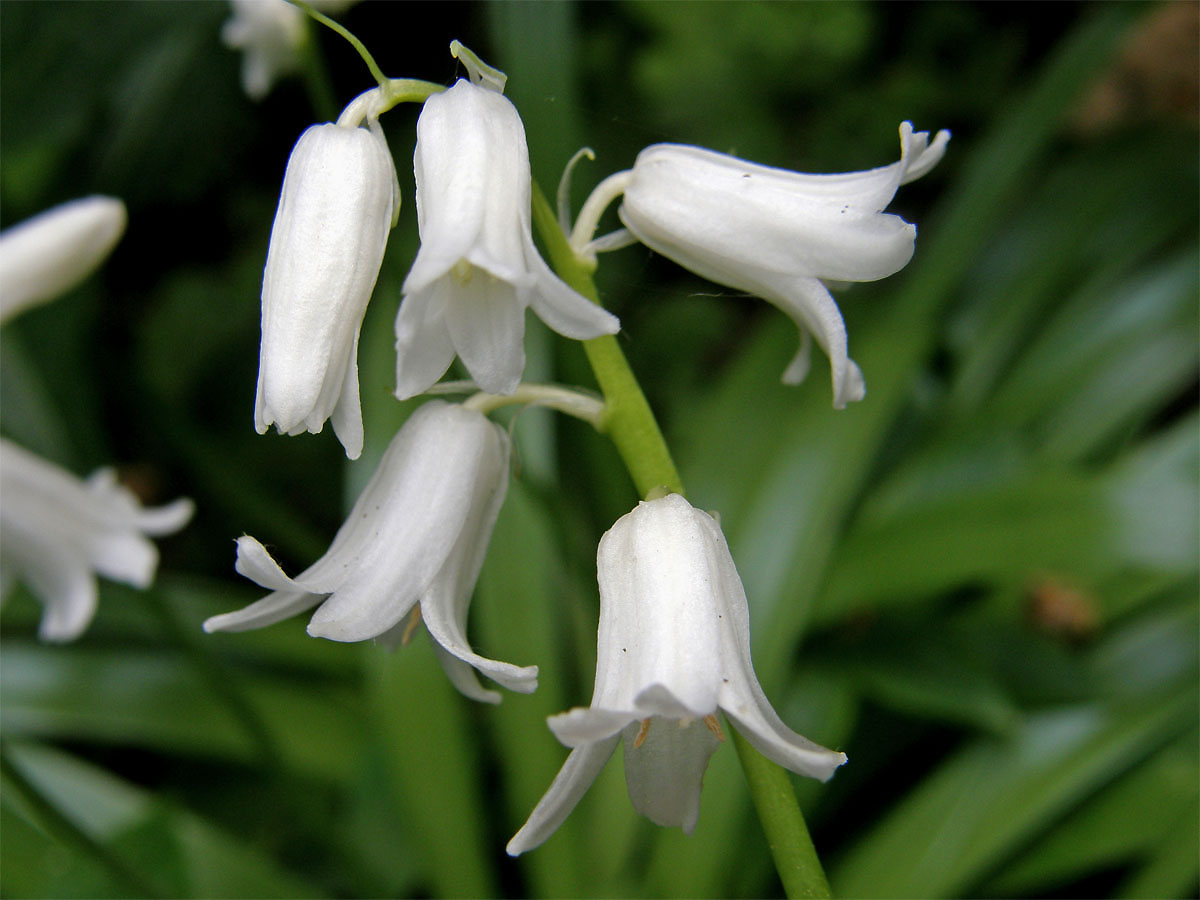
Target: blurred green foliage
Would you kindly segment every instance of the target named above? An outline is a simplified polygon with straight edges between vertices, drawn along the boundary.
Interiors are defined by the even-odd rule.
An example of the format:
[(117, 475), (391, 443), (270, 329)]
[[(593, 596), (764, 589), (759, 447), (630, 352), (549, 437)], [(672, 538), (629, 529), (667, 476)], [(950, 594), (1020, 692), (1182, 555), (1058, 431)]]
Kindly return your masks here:
[[(359, 4), (343, 16), (390, 74), (450, 82), (457, 71), (445, 48), (455, 36), (510, 73), (509, 93), (527, 121), (535, 177), (549, 190), (575, 147), (592, 145), (574, 197), (657, 140), (688, 141), (802, 171), (846, 171), (890, 162), (899, 121), (955, 131), (946, 161), (893, 205), (921, 228), (915, 260), (903, 274), (840, 295), (869, 394), (856, 408), (833, 412), (822, 365), (800, 389), (777, 381), (794, 348), (795, 329), (769, 306), (703, 282), (636, 247), (602, 259), (597, 282), (624, 325), (625, 347), (663, 423), (695, 504), (719, 511), (751, 600), (757, 671), (788, 724), (851, 758), (829, 785), (795, 782), (837, 895), (1194, 897), (1198, 887), (1197, 236), (1196, 106), (1153, 90), (1171, 47), (1143, 52), (1161, 17), (1195, 16), (1195, 5), (596, 3), (495, 4)], [(5, 2), (0, 10), (0, 218), (4, 227), (62, 200), (99, 191), (126, 199), (130, 230), (102, 272), (64, 299), (21, 317), (0, 336), (3, 433), (80, 473), (113, 461), (150, 501), (190, 494), (200, 513), (184, 534), (165, 540), (158, 584), (145, 594), (105, 583), (95, 625), (73, 646), (38, 644), (36, 601), (20, 590), (5, 604), (0, 689), (5, 768), (0, 818), (0, 892), (7, 896), (764, 896), (780, 890), (731, 749), (713, 758), (695, 836), (660, 830), (633, 814), (615, 761), (548, 845), (512, 862), (502, 849), (566, 758), (543, 719), (588, 698), (595, 661), (595, 541), (637, 499), (611, 447), (582, 426), (533, 409), (516, 419), (517, 468), (471, 611), (473, 638), (484, 653), (542, 667), (539, 692), (481, 709), (450, 689), (423, 638), (401, 651), (309, 640), (299, 620), (250, 634), (202, 636), (199, 621), (258, 596), (232, 573), (233, 538), (246, 531), (264, 539), (291, 572), (323, 553), (344, 508), (410, 407), (394, 402), (391, 323), (416, 245), (410, 167), (415, 109), (384, 119), (406, 200), (363, 331), (361, 363), (368, 450), (348, 466), (332, 434), (287, 438), (252, 433), (259, 279), (283, 167), (293, 141), (315, 117), (301, 78), (286, 80), (257, 106), (240, 93), (237, 56), (219, 43), (225, 3)], [(529, 322), (532, 377), (591, 384), (580, 351)], [(371, 84), (362, 64), (336, 36), (316, 35), (331, 93), (344, 103)], [(1134, 101), (1096, 105), (1114, 83)]]

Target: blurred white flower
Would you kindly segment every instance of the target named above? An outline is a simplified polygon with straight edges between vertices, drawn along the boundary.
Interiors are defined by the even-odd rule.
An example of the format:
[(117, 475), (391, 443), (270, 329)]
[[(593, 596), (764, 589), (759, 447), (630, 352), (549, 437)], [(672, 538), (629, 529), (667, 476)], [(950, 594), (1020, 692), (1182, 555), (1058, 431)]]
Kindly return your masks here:
[[(222, 27), (221, 37), (226, 46), (243, 52), (241, 76), (244, 90), (251, 99), (260, 100), (269, 92), (275, 81), (299, 68), (301, 51), (309, 37), (308, 17), (300, 8), (283, 0), (229, 0), (234, 14)], [(309, 0), (311, 6), (327, 15), (335, 15), (354, 5), (357, 0)]]
[(927, 131), (915, 133), (907, 121), (900, 126), (901, 158), (897, 163), (868, 171), (827, 175), (809, 175), (758, 165), (698, 147), (668, 144), (654, 145), (640, 151), (625, 188), (619, 215), (629, 231), (647, 246), (709, 280), (765, 298), (790, 316), (801, 330), (801, 349), (782, 377), (786, 383), (799, 383), (808, 372), (812, 334), (831, 359), (834, 407), (861, 399), (866, 392), (860, 370), (848, 356), (846, 331), (839, 309), (823, 282), (860, 282), (881, 279), (901, 269), (913, 255), (916, 228), (896, 215), (881, 214), (900, 186), (927, 173), (943, 156), (950, 134), (943, 130), (930, 143)]
[(498, 92), (460, 79), (452, 88), (427, 100), (418, 121), (414, 162), (421, 247), (403, 286), (404, 297), (397, 319), (397, 394), (402, 400), (423, 392), (441, 377), (457, 353), (480, 388), (490, 393), (512, 394), (524, 370), (524, 310), (529, 306), (550, 327), (568, 338), (587, 339), (619, 331), (619, 320), (566, 285), (550, 270), (537, 251), (531, 234), (531, 176), (524, 127), (513, 104)]
[[(39, 634), (46, 640), (69, 641), (79, 636), (93, 618), (97, 602), (96, 574), (142, 588), (152, 583), (158, 559), (156, 547), (145, 535), (165, 535), (183, 528), (193, 513), (193, 503), (185, 498), (155, 509), (143, 509), (133, 494), (118, 484), (112, 471), (103, 468), (85, 481), (8, 441), (0, 439), (0, 599), (17, 579), (25, 583), (45, 606)], [(91, 196), (57, 206), (0, 233), (0, 322), (4, 322), (28, 308), (59, 296), (89, 275), (110, 252), (124, 231), (127, 216), (124, 204), (114, 197)]]
[(312, 126), (300, 136), (289, 159), (271, 237), (263, 278), (260, 363), (255, 408), (256, 431), (263, 434), (273, 423), (281, 433), (320, 432), (328, 418), (351, 460), (361, 453), (363, 438), (357, 363), (358, 332), (380, 268), (399, 198), (394, 165), (378, 123), (370, 119), (366, 128), (325, 124)]
[(65, 203), (0, 232), (0, 324), (28, 308), (61, 295), (88, 276), (109, 254), (124, 232), (127, 219), (126, 208), (121, 200), (105, 196), (90, 196)]
[(539, 846), (561, 825), (622, 740), (627, 787), (635, 809), (659, 825), (680, 827), (690, 835), (697, 821), (702, 780), (709, 759), (724, 738), (715, 714), (720, 709), (760, 753), (791, 771), (826, 781), (846, 759), (845, 754), (825, 749), (787, 728), (772, 708), (756, 678), (751, 662), (747, 599), (723, 535), (715, 520), (676, 494), (645, 502), (616, 522), (600, 541), (597, 566), (601, 602), (594, 692), (591, 705), (549, 718), (549, 727), (572, 751), (557, 777), (507, 849), (512, 856)]
[(394, 646), (416, 622), (409, 612), (420, 616), (434, 640), (440, 662), (457, 689), (475, 699), (499, 703), (499, 694), (482, 689), (471, 667), (512, 690), (531, 693), (536, 687), (537, 666), (521, 667), (480, 657), (470, 648), (465, 634), (468, 606), (507, 486), (510, 441), (505, 430), (477, 412), (440, 401), (430, 401), (415, 411), (394, 439), (325, 555), (294, 579), (287, 576), (258, 541), (246, 535), (238, 540), (237, 571), (273, 593), (239, 611), (210, 618), (203, 624), (206, 631), (241, 631), (262, 627), (319, 606), (308, 625), (309, 635), (347, 642), (379, 638)]
[(130, 491), (118, 484), (111, 469), (101, 469), (85, 481), (10, 442), (0, 439), (0, 593), (6, 592), (14, 580), (23, 581), (45, 606), (39, 634), (45, 640), (68, 641), (78, 637), (92, 620), (97, 604), (96, 574), (143, 589), (152, 583), (159, 556), (153, 543), (145, 537), (170, 534), (184, 527), (195, 511), (191, 501), (183, 498), (161, 507), (144, 509)]

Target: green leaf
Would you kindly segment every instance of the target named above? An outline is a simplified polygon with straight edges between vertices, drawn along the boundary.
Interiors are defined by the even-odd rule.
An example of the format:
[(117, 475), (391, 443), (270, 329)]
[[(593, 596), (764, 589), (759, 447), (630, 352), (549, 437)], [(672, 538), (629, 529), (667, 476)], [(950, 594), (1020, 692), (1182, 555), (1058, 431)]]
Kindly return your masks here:
[(392, 653), (379, 651), (362, 655), (370, 704), (369, 717), (386, 769), (385, 789), (409, 826), (408, 839), (392, 852), (409, 855), (404, 864), (416, 863), (433, 896), (450, 897), (495, 895), (494, 862), (503, 851), (490, 838), (490, 818), (479, 751), (478, 728), (473, 726), (472, 703), (454, 690), (434, 656), (430, 639), (422, 630), (410, 644)]
[(1148, 857), (1172, 838), (1186, 814), (1195, 810), (1200, 794), (1197, 748), (1194, 739), (1184, 738), (1164, 747), (1159, 753), (1113, 782), (1031, 844), (1028, 850), (1009, 863), (985, 889), (988, 896), (1029, 896), (1100, 870), (1111, 869), (1131, 860)]
[[(170, 886), (171, 895), (215, 897), (320, 897), (319, 890), (283, 870), (240, 840), (185, 810), (160, 804), (153, 795), (79, 759), (47, 747), (27, 743), (13, 748), (13, 755), (31, 782), (68, 817), (94, 838), (108, 844), (114, 852), (145, 873), (150, 882)], [(65, 894), (53, 892), (55, 887), (71, 896), (87, 896), (86, 890), (110, 888), (85, 866), (73, 861), (64, 871), (40, 870), (52, 897)], [(24, 865), (23, 878), (37, 878), (34, 865)]]
[(1196, 852), (1200, 839), (1200, 802), (1193, 802), (1171, 825), (1165, 837), (1147, 863), (1119, 888), (1117, 896), (1125, 898), (1185, 898), (1194, 896), (1200, 876), (1200, 861)]
[[(69, 739), (145, 747), (202, 758), (249, 762), (259, 759), (258, 748), (237, 718), (207, 688), (199, 673), (175, 654), (130, 650), (117, 654), (77, 647), (26, 646), (7, 641), (0, 663), (0, 722), (9, 736)], [(332, 685), (304, 684), (284, 677), (242, 673), (244, 694), (284, 752), (284, 764), (297, 771), (340, 781), (355, 769), (363, 719), (344, 690)]]
[(830, 875), (838, 897), (952, 897), (967, 894), (980, 878), (1094, 788), (1124, 770), (1193, 722), (1197, 697), (1192, 686), (1165, 696), (1149, 698), (1136, 705), (1109, 709), (1093, 704), (1034, 715), (1008, 740), (976, 740), (944, 762), (840, 860)]

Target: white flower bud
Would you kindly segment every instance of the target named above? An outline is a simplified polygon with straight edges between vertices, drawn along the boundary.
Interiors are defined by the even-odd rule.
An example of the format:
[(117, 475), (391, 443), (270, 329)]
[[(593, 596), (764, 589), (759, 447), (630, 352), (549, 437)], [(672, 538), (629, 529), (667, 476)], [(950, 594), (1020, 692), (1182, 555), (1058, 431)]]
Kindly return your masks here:
[(349, 128), (332, 124), (312, 125), (300, 138), (290, 156), (273, 227), (263, 279), (260, 364), (255, 411), (256, 430), (263, 434), (273, 423), (281, 433), (320, 432), (328, 418), (351, 459), (359, 457), (363, 436), (357, 369), (357, 343), (363, 316), (377, 278), (398, 199), (394, 166), (378, 123), (370, 122), (370, 128)]

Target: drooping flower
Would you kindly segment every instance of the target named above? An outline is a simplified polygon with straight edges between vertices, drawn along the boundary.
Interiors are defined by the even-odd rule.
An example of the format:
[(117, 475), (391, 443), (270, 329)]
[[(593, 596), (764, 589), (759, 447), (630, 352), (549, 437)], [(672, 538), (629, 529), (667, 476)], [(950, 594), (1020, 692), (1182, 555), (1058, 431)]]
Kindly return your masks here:
[(524, 369), (524, 310), (529, 306), (550, 327), (568, 338), (587, 339), (619, 331), (619, 320), (566, 285), (552, 272), (536, 250), (531, 234), (531, 173), (523, 125), (513, 104), (497, 91), (460, 79), (452, 88), (427, 100), (418, 121), (414, 162), (421, 247), (404, 284), (404, 297), (397, 319), (397, 395), (403, 399), (423, 392), (441, 377), (457, 353), (478, 385), (489, 393), (510, 394), (515, 390)]
[(351, 460), (361, 453), (363, 438), (357, 363), (358, 332), (378, 275), (399, 197), (394, 166), (378, 122), (368, 119), (368, 127), (346, 127), (329, 123), (310, 127), (301, 135), (290, 156), (272, 231), (263, 281), (260, 361), (255, 410), (256, 430), (262, 434), (273, 424), (282, 433), (320, 432), (328, 418)]
[(90, 196), (65, 203), (43, 212), (0, 233), (0, 322), (4, 322), (28, 308), (59, 296), (87, 277), (109, 254), (123, 233), (128, 219), (122, 200), (105, 196)]
[(183, 498), (161, 507), (144, 509), (129, 490), (119, 485), (111, 469), (101, 469), (85, 481), (6, 440), (0, 439), (0, 547), (2, 551), (1, 594), (16, 580), (23, 581), (45, 606), (39, 634), (45, 640), (68, 641), (80, 636), (92, 619), (97, 605), (97, 575), (144, 589), (152, 583), (159, 556), (148, 536), (161, 536), (180, 530), (195, 511), (191, 501)]
[(288, 577), (258, 541), (246, 535), (238, 540), (237, 571), (273, 593), (241, 610), (207, 619), (205, 631), (242, 631), (266, 626), (318, 606), (306, 629), (311, 636), (346, 642), (379, 639), (394, 646), (415, 623), (409, 613), (420, 616), (434, 640), (440, 661), (455, 686), (470, 698), (499, 703), (499, 694), (482, 689), (471, 667), (512, 690), (531, 693), (536, 687), (537, 666), (521, 667), (484, 658), (470, 648), (465, 634), (468, 605), (507, 486), (510, 442), (506, 431), (478, 412), (441, 401), (430, 401), (418, 409), (398, 432), (325, 555), (295, 578)]
[(782, 376), (786, 383), (798, 383), (807, 375), (812, 335), (830, 358), (835, 408), (863, 398), (866, 389), (859, 369), (847, 354), (847, 337), (841, 314), (824, 282), (870, 282), (898, 272), (913, 255), (916, 228), (896, 215), (882, 213), (900, 186), (927, 173), (942, 158), (950, 134), (943, 130), (930, 143), (927, 131), (915, 133), (907, 121), (900, 126), (901, 157), (898, 162), (872, 170), (845, 174), (811, 175), (758, 165), (698, 147), (668, 144), (649, 146), (639, 153), (625, 189), (619, 213), (624, 225), (645, 245), (709, 280), (765, 298), (790, 316), (801, 330), (801, 349)]
[(759, 685), (751, 664), (747, 599), (722, 532), (714, 519), (676, 494), (645, 502), (616, 522), (600, 541), (597, 566), (601, 601), (595, 685), (591, 705), (549, 718), (550, 729), (572, 752), (549, 789), (507, 848), (513, 856), (542, 844), (567, 817), (621, 741), (627, 785), (633, 808), (661, 826), (680, 827), (690, 835), (697, 821), (702, 778), (708, 762), (724, 737), (715, 715), (720, 709), (761, 754), (794, 772), (825, 780), (846, 760), (844, 754), (826, 749), (789, 730), (775, 713)]
[[(299, 69), (301, 52), (310, 35), (306, 14), (298, 7), (283, 0), (229, 0), (234, 15), (222, 26), (221, 37), (226, 46), (243, 52), (241, 76), (243, 88), (251, 100), (261, 100), (269, 92), (275, 81)], [(310, 6), (326, 14), (337, 14), (352, 6), (356, 0), (312, 0)]]

